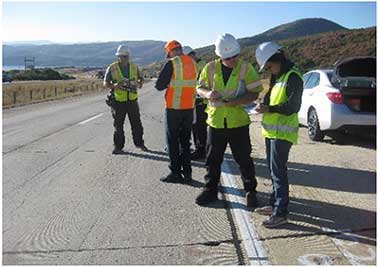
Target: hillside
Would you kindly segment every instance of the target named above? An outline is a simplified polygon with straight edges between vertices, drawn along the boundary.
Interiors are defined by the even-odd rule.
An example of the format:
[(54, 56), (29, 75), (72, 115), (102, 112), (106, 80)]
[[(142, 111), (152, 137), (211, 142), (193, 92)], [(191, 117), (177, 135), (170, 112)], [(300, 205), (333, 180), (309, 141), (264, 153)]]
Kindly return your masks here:
[[(294, 38), (278, 41), (278, 43), (284, 47), (285, 54), (292, 60), (295, 62), (299, 69), (303, 72), (307, 71), (313, 68), (330, 68), (338, 59), (353, 56), (376, 56), (376, 27), (356, 30), (344, 30), (317, 34), (298, 38)], [(242, 57), (250, 62), (257, 68), (257, 64), (255, 58), (255, 50), (258, 45), (251, 45), (242, 48), (241, 55)], [(216, 57), (214, 53), (209, 51), (208, 53), (202, 53), (201, 56), (204, 60), (209, 61)]]
[(79, 44), (61, 45), (63, 44), (40, 45), (19, 45), (17, 46), (3, 45), (3, 65), (23, 65), (25, 56), (29, 57), (34, 56), (36, 61), (37, 66), (79, 66), (83, 67), (90, 66), (104, 66), (112, 62), (115, 58), (115, 54), (117, 47), (121, 44), (126, 44), (129, 48), (131, 52), (131, 56), (132, 60), (139, 64), (148, 64), (155, 61), (161, 61), (164, 57), (164, 42), (158, 41), (144, 40), (146, 41), (129, 41), (115, 42), (99, 43)]
[[(286, 39), (294, 38), (327, 32), (347, 29), (331, 21), (325, 19), (317, 18), (310, 18), (308, 19), (303, 19), (299, 20), (289, 23), (280, 25), (255, 36), (238, 39), (242, 47), (256, 45), (263, 42), (270, 41), (276, 41)], [(204, 54), (213, 53), (215, 48), (213, 45), (198, 49), (199, 54)]]

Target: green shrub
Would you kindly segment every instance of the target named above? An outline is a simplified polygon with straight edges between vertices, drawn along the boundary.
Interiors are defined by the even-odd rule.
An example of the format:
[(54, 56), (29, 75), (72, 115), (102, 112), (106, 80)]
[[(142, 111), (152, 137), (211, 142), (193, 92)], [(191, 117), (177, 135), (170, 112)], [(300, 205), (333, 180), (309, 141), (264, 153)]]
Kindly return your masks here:
[(10, 76), (11, 80), (27, 80), (25, 81), (32, 80), (64, 80), (75, 79), (74, 77), (64, 74), (62, 74), (50, 68), (45, 68), (47, 69), (43, 69), (21, 70), (12, 70), (6, 73)]

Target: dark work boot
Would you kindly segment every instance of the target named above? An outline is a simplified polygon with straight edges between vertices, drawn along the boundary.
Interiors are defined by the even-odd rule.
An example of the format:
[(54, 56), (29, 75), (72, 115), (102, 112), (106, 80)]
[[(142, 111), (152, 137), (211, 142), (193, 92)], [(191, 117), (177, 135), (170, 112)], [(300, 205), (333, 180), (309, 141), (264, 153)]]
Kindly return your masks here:
[(262, 225), (266, 227), (267, 228), (274, 228), (281, 225), (286, 224), (288, 222), (286, 218), (286, 216), (281, 216), (273, 215), (269, 217), (270, 218), (262, 222)]
[(217, 190), (209, 189), (205, 188), (197, 197), (195, 202), (199, 205), (201, 206), (204, 205), (214, 202), (218, 200), (218, 192)]
[(183, 173), (183, 181), (184, 183), (188, 183), (192, 182), (192, 174), (190, 173)]
[(122, 149), (114, 147), (113, 152), (112, 150), (112, 154), (116, 155), (123, 154), (124, 153)]
[(251, 191), (250, 191), (246, 193), (246, 199), (247, 207), (256, 207), (258, 206), (258, 202), (256, 194), (258, 193)]
[(160, 178), (160, 181), (170, 183), (179, 183), (183, 182), (183, 179), (181, 175), (179, 174), (173, 174), (171, 173), (165, 177)]
[(206, 158), (206, 154), (205, 149), (199, 149), (195, 150), (195, 151), (191, 153), (190, 158), (191, 156), (191, 160), (205, 159)]

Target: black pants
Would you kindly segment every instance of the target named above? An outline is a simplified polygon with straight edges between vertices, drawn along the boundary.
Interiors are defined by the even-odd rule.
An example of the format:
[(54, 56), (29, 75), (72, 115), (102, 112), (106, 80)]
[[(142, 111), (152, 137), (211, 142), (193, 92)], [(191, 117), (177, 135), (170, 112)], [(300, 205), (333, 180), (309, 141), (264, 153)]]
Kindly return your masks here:
[(251, 145), (249, 133), (249, 126), (239, 127), (241, 128), (223, 129), (217, 129), (209, 126), (208, 131), (207, 154), (206, 162), (207, 172), (205, 176), (205, 187), (212, 190), (218, 190), (218, 185), (220, 178), (221, 170), (221, 166), (226, 148), (229, 142), (234, 159), (239, 166), (245, 191), (256, 191), (257, 183), (255, 176), (255, 168), (253, 160), (250, 155), (251, 153)]
[(192, 125), (193, 139), (196, 151), (197, 150), (205, 150), (206, 148), (207, 134), (207, 126), (206, 122), (207, 118), (207, 114), (205, 111), (206, 107), (205, 103), (200, 105), (196, 105), (196, 122)]
[(190, 174), (192, 171), (190, 159), (190, 141), (191, 129), (193, 118), (193, 109), (185, 110), (181, 110), (165, 109), (165, 119), (166, 141), (170, 161), (169, 166), (171, 173), (175, 175), (178, 175), (182, 173), (186, 174)]
[(114, 146), (119, 149), (123, 149), (125, 143), (125, 139), (123, 127), (127, 113), (131, 127), (133, 141), (135, 146), (139, 146), (144, 145), (143, 134), (143, 129), (142, 124), (140, 118), (139, 106), (137, 101), (128, 101), (124, 102), (116, 102), (112, 109), (112, 113), (114, 120), (114, 124), (115, 131), (113, 137)]

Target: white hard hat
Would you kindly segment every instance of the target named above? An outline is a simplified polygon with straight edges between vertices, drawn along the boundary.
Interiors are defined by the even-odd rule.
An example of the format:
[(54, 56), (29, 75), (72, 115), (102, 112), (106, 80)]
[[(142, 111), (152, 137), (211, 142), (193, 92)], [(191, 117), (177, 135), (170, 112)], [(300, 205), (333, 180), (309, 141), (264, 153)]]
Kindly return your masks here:
[(129, 51), (127, 46), (123, 45), (119, 45), (117, 51), (115, 55), (118, 56), (127, 56), (129, 55)]
[(184, 46), (183, 48), (183, 52), (185, 55), (189, 55), (191, 52), (195, 52), (194, 51), (191, 47), (187, 46)]
[(237, 40), (231, 34), (225, 33), (226, 34), (218, 35), (218, 36), (215, 42), (215, 54), (221, 58), (222, 59), (232, 57), (239, 54), (240, 52), (240, 46)]
[(278, 43), (272, 42), (264, 42), (258, 46), (255, 52), (255, 56), (258, 64), (259, 64), (260, 68), (259, 71), (261, 72), (263, 69), (266, 63), (269, 59), (271, 57), (278, 52), (282, 47), (277, 44)]

